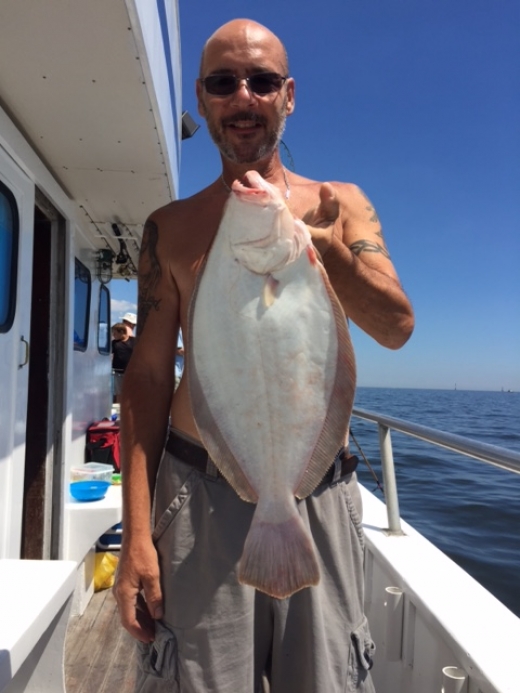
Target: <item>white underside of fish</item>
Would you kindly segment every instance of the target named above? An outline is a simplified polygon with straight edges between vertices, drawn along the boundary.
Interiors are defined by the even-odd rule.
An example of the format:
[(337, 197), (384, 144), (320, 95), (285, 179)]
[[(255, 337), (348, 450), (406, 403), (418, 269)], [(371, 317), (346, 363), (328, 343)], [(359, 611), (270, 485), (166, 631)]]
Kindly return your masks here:
[(318, 584), (319, 572), (313, 541), (298, 512), (296, 498), (304, 498), (317, 487), (345, 440), (353, 402), (355, 383), (354, 357), (344, 314), (311, 245), (283, 268), (271, 273), (256, 274), (239, 262), (233, 249), (232, 230), (225, 215), (197, 284), (190, 310), (190, 335), (187, 368), (194, 417), (202, 441), (216, 465), (241, 498), (257, 505), (238, 570), (239, 580), (278, 598), (283, 598), (306, 586)]

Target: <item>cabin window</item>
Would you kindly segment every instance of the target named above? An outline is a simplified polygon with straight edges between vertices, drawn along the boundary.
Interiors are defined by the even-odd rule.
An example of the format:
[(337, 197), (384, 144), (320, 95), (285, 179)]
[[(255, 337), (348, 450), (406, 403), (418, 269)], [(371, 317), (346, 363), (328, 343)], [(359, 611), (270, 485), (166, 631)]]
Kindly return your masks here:
[(110, 325), (110, 292), (106, 286), (102, 285), (100, 288), (99, 304), (98, 319), (98, 349), (101, 354), (111, 354)]
[(14, 320), (15, 310), (19, 227), (18, 208), (13, 193), (0, 181), (0, 332), (8, 332), (11, 328)]
[(75, 262), (74, 329), (74, 349), (80, 351), (86, 351), (88, 344), (88, 334), (91, 294), (91, 274), (87, 267), (80, 261), (76, 257)]

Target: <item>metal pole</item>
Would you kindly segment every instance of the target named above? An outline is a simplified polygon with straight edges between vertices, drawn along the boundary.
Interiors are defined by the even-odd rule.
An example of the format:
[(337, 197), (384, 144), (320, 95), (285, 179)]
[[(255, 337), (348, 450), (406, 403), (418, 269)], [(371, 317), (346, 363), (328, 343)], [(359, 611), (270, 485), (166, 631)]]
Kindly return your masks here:
[(385, 495), (389, 528), (389, 534), (402, 534), (396, 481), (391, 439), (390, 429), (382, 424), (378, 424), (379, 439), (384, 483)]

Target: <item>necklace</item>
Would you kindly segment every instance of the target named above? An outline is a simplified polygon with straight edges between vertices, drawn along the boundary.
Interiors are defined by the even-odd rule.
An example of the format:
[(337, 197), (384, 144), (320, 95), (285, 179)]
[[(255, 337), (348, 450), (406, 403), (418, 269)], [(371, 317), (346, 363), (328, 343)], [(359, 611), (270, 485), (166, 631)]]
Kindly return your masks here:
[[(290, 196), (291, 192), (290, 186), (287, 177), (285, 168), (282, 168), (283, 176), (286, 189), (284, 196), (285, 199), (288, 200)], [(220, 179), (224, 187), (228, 193), (231, 193), (232, 191), (231, 187), (227, 184), (224, 178), (222, 172)]]

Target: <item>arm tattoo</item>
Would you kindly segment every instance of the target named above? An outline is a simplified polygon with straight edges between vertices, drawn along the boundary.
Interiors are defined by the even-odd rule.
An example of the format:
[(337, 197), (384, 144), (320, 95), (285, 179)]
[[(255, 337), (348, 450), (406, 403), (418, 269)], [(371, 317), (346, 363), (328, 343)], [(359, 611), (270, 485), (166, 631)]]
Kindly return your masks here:
[(368, 203), (368, 206), (365, 207), (366, 210), (372, 213), (372, 216), (370, 217), (370, 221), (374, 223), (380, 223), (380, 221), (378, 215), (371, 202), (365, 193), (360, 189), (360, 191), (363, 196)]
[(148, 220), (144, 227), (140, 255), (141, 260), (145, 260), (146, 269), (140, 277), (139, 284), (138, 307), (138, 317), (137, 335), (140, 335), (144, 327), (149, 313), (152, 308), (158, 311), (159, 307), (160, 299), (156, 299), (153, 294), (158, 284), (161, 277), (161, 268), (157, 257), (158, 227), (153, 221)]
[(372, 216), (370, 217), (370, 221), (374, 223), (379, 223), (379, 218), (375, 209), (370, 205), (366, 207), (366, 210), (372, 213)]
[(362, 239), (362, 240), (357, 241), (350, 245), (349, 248), (355, 255), (359, 256), (363, 252), (377, 253), (381, 253), (385, 257), (389, 259), (391, 257), (385, 247), (377, 243), (367, 240)]

